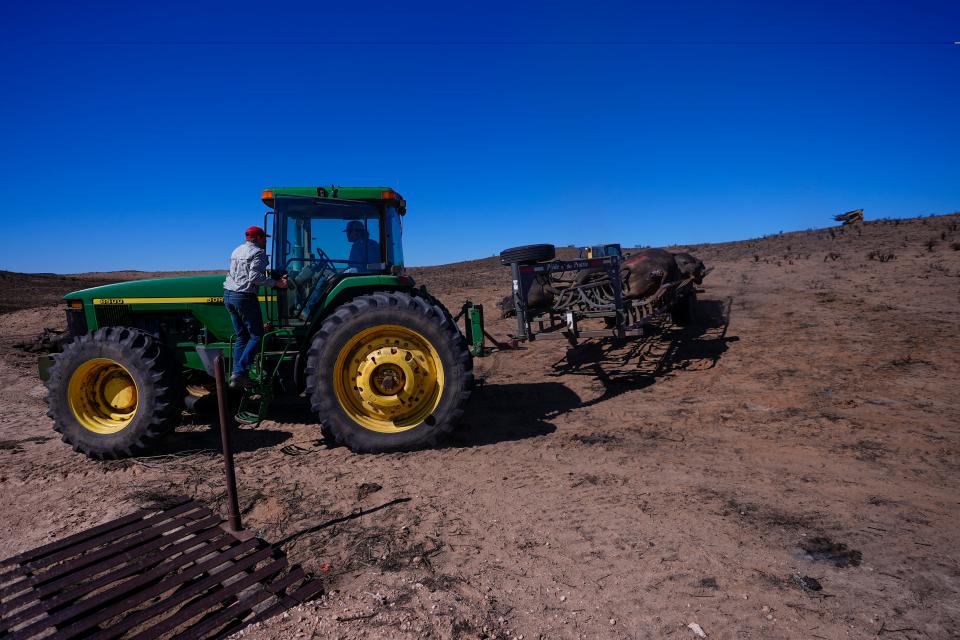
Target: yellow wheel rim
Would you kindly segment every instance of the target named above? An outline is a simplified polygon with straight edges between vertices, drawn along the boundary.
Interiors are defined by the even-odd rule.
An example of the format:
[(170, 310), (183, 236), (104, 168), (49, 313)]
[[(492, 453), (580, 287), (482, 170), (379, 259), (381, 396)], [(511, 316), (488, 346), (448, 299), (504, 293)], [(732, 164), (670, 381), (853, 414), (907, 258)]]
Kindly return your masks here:
[(71, 410), (78, 421), (84, 428), (99, 434), (112, 434), (120, 431), (131, 423), (136, 413), (138, 404), (138, 390), (135, 382), (127, 369), (115, 361), (107, 358), (96, 358), (85, 362), (76, 369), (70, 378), (68, 386), (68, 400)]
[(334, 370), (334, 389), (339, 404), (351, 419), (363, 427), (381, 433), (397, 433), (411, 429), (423, 423), (435, 410), (441, 398), (444, 382), (443, 367), (439, 355), (430, 342), (417, 332), (399, 325), (379, 325), (362, 331), (351, 337), (338, 354)]

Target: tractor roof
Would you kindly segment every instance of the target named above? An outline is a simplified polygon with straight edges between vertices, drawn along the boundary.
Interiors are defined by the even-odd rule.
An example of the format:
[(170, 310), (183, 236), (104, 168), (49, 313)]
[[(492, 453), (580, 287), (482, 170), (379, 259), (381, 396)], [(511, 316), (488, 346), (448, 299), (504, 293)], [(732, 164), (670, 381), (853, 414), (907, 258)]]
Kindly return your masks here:
[(371, 186), (367, 187), (341, 187), (334, 185), (328, 186), (298, 187), (277, 187), (264, 189), (262, 193), (262, 200), (268, 206), (272, 207), (276, 196), (285, 196), (357, 200), (396, 201), (401, 213), (405, 212), (405, 202), (401, 195), (390, 187)]

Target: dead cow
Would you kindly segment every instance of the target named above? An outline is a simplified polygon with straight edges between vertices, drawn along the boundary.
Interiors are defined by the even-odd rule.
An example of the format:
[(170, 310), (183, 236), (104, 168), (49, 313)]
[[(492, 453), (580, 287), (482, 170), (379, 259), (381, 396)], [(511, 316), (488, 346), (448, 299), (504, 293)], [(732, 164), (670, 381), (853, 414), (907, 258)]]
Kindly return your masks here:
[(673, 254), (682, 278), (686, 278), (693, 277), (696, 284), (701, 285), (706, 274), (706, 269), (703, 261), (688, 253), (684, 252), (679, 252)]
[(621, 272), (623, 288), (623, 294), (626, 299), (640, 299), (648, 297), (657, 291), (662, 285), (680, 279), (680, 270), (673, 254), (663, 249), (642, 249), (629, 255), (621, 264)]

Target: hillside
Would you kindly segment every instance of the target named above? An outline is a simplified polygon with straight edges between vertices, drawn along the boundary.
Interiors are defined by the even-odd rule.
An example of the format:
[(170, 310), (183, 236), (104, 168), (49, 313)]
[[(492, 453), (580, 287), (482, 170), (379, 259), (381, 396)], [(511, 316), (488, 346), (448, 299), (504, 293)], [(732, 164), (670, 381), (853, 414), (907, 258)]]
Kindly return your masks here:
[[(327, 581), (327, 595), (243, 633), (256, 640), (302, 637), (401, 639), (444, 638), (696, 638), (687, 624), (696, 623), (712, 638), (948, 638), (960, 630), (960, 404), (960, 214), (789, 233), (738, 242), (684, 247), (714, 266), (698, 302), (702, 324), (684, 330), (664, 323), (653, 337), (620, 346), (587, 343), (569, 351), (561, 341), (541, 341), (475, 361), (478, 385), (460, 431), (442, 448), (403, 454), (361, 455), (325, 445), (307, 406), (289, 403), (259, 429), (238, 432), (237, 477), (245, 523)], [(77, 288), (78, 276), (13, 275), (5, 282), (0, 331), (0, 559), (112, 518), (167, 495), (186, 493), (223, 510), (224, 490), (216, 433), (208, 420), (188, 419), (157, 457), (99, 464), (75, 453), (54, 436), (31, 355), (13, 348), (16, 338), (63, 326), (56, 292)], [(509, 272), (494, 257), (409, 271), (454, 310), (467, 298), (486, 306), (489, 331), (501, 337), (514, 329), (513, 319), (499, 319), (494, 303), (509, 291)], [(35, 290), (44, 291), (46, 305), (34, 308)]]

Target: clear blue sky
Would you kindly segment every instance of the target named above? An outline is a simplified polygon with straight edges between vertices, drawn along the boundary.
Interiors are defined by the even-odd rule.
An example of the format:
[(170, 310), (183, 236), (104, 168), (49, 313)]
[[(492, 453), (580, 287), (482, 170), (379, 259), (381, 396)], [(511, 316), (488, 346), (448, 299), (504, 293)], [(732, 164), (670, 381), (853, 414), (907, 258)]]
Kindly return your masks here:
[(261, 187), (331, 184), (393, 185), (409, 200), (405, 239), (408, 265), (434, 264), (492, 255), (506, 247), (530, 242), (660, 244), (727, 240), (826, 225), (834, 213), (862, 207), (869, 218), (950, 212), (960, 208), (960, 45), (960, 2), (539, 2), (416, 3), (412, 2), (123, 2), (5, 2), (0, 10), (0, 42), (3, 223), (8, 234), (0, 268), (28, 272), (145, 269), (224, 268), (245, 227), (262, 221)]

